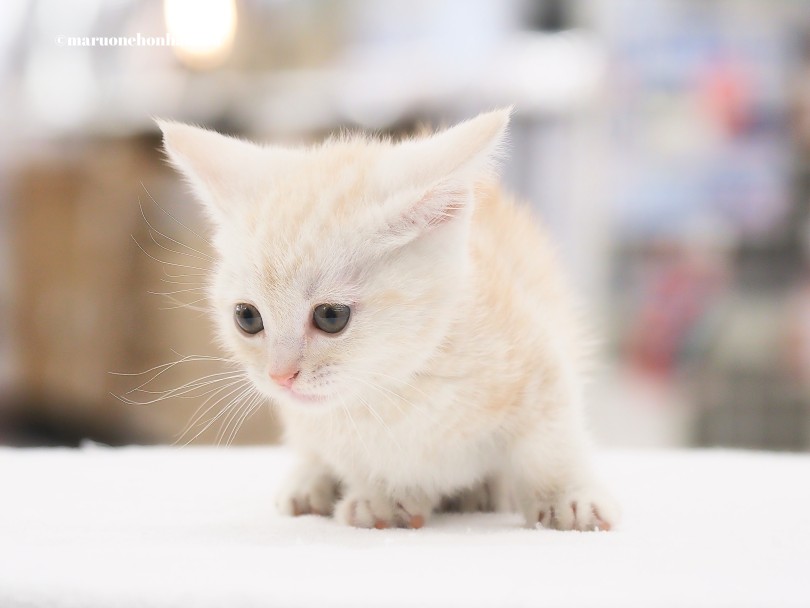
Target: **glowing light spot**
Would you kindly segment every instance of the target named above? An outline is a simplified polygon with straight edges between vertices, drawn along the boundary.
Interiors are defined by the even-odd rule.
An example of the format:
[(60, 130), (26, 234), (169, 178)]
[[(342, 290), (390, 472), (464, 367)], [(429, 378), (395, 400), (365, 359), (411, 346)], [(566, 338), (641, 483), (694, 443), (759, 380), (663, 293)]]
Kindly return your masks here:
[(164, 0), (164, 15), (168, 34), (178, 42), (174, 47), (175, 53), (181, 61), (194, 68), (211, 68), (220, 65), (228, 56), (232, 48), (236, 27), (236, 8), (234, 0)]

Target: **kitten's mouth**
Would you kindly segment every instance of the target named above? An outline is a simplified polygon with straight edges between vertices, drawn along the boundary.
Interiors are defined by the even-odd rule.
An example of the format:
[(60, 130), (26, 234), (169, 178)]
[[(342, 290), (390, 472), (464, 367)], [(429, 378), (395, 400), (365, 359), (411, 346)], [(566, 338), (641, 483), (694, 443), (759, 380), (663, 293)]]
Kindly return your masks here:
[(294, 399), (301, 402), (310, 403), (315, 403), (324, 401), (326, 398), (325, 396), (302, 393), (291, 387), (284, 387), (284, 393), (290, 396)]

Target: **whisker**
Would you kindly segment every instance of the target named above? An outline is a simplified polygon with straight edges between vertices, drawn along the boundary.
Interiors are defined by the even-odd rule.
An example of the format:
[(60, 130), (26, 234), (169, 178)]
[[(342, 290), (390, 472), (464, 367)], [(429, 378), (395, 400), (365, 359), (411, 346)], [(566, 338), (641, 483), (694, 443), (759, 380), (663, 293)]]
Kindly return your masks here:
[(240, 377), (244, 374), (239, 371), (229, 371), (227, 372), (221, 372), (207, 375), (192, 381), (187, 382), (180, 386), (175, 388), (163, 390), (148, 390), (138, 386), (124, 394), (129, 394), (136, 392), (147, 394), (155, 394), (171, 396), (176, 396), (183, 393), (215, 383)]
[(372, 458), (371, 453), (360, 432), (349, 410), (346, 406), (344, 401), (343, 410), (347, 416), (353, 428), (357, 437), (364, 449), (370, 460)]
[(228, 435), (228, 437), (224, 442), (225, 448), (230, 447), (235, 438), (238, 431), (249, 414), (252, 413), (252, 405), (255, 398), (251, 398), (249, 394), (250, 401), (248, 401), (239, 409), (241, 410), (240, 414), (236, 419), (236, 421), (231, 431)]
[[(209, 261), (214, 261), (213, 257), (173, 238), (168, 236), (155, 228), (149, 221), (145, 214), (140, 197), (138, 197), (139, 208), (143, 219), (147, 225), (153, 240), (157, 245), (167, 250), (180, 255), (185, 255)], [(157, 242), (151, 234), (151, 231), (159, 235), (163, 238), (180, 246), (188, 249), (197, 255), (176, 251), (168, 248)], [(166, 211), (162, 208), (160, 209), (166, 213)]]
[(207, 356), (195, 355), (182, 356), (174, 350), (173, 352), (182, 358), (180, 360), (159, 365), (143, 372), (135, 373), (109, 372), (114, 375), (129, 376), (142, 376), (159, 370), (144, 382), (124, 394), (129, 394), (138, 390), (146, 386), (165, 373), (173, 369), (178, 365), (185, 363), (209, 361), (221, 361), (236, 364), (234, 361), (221, 358), (213, 359)]
[(241, 412), (244, 405), (241, 399), (237, 402), (231, 403), (228, 409), (228, 413), (223, 420), (215, 437), (214, 442), (217, 447), (221, 447), (226, 433), (232, 422), (236, 420)]
[(181, 289), (173, 291), (165, 292), (160, 292), (148, 291), (149, 295), (166, 296), (171, 296), (176, 295), (182, 293), (186, 293), (205, 290), (205, 286), (199, 286), (186, 289)]
[(173, 215), (160, 205), (151, 194), (143, 183), (142, 181), (140, 186), (142, 186), (147, 195), (152, 201), (161, 211), (178, 224), (185, 229), (205, 242), (209, 245), (213, 247), (213, 244), (206, 238), (194, 230), (190, 228), (185, 224), (179, 220)]
[[(151, 259), (155, 261), (165, 265), (183, 268), (191, 270), (196, 270), (204, 272), (208, 269), (166, 261), (158, 258), (152, 255), (145, 250), (140, 244), (137, 240), (134, 235), (130, 235), (133, 241), (144, 254)], [(200, 276), (205, 276), (203, 275), (197, 275)]]
[[(178, 398), (187, 400), (194, 399), (200, 399), (209, 395), (210, 395), (218, 390), (223, 386), (215, 386), (221, 381), (213, 382), (209, 383), (213, 386), (199, 393), (193, 392), (197, 390), (206, 387), (202, 386), (194, 387), (185, 392), (172, 395), (167, 398)], [(229, 386), (236, 382), (240, 378), (224, 379), (232, 381), (229, 384), (224, 386)]]
[(232, 359), (225, 358), (206, 355), (183, 355), (172, 348), (172, 352), (181, 358), (180, 360), (157, 365), (147, 370), (140, 372), (126, 373), (128, 372), (116, 372), (110, 371), (108, 374), (122, 376), (138, 376), (150, 373), (164, 367), (169, 368), (184, 362), (213, 361), (218, 361), (227, 362), (233, 364), (239, 364)]
[(428, 409), (408, 399), (401, 394), (393, 391), (379, 384), (367, 381), (355, 376), (351, 376), (352, 380), (360, 382), (376, 391), (388, 399), (389, 403), (393, 404), (401, 413), (405, 413), (396, 401), (401, 401), (413, 408), (422, 415), (426, 416), (430, 420), (434, 422), (438, 422), (436, 416)]
[(223, 362), (234, 365), (240, 365), (240, 363), (234, 359), (230, 358), (213, 355), (184, 355), (175, 349), (171, 349), (171, 352), (180, 357), (186, 357), (193, 356), (198, 357), (202, 360), (209, 361), (214, 361)]
[(226, 443), (226, 447), (230, 446), (236, 438), (241, 428), (250, 418), (260, 406), (261, 404), (262, 395), (256, 393), (248, 404), (243, 415)]
[(371, 404), (361, 397), (359, 395), (358, 398), (368, 411), (380, 424), (386, 431), (394, 443), (400, 451), (404, 451), (401, 445), (398, 441), (393, 431), (390, 427), (384, 420), (379, 413), (375, 411)]
[(186, 278), (205, 277), (209, 276), (209, 272), (201, 273), (189, 273), (175, 274), (169, 273), (164, 267), (162, 270), (164, 275), (170, 278)]
[[(187, 393), (202, 387), (192, 387), (187, 391), (168, 394), (159, 394), (159, 396), (153, 399), (143, 400), (138, 400), (122, 395), (115, 395), (117, 399), (128, 405), (139, 406), (147, 406), (162, 402), (174, 397), (187, 398)], [(194, 396), (198, 398), (204, 396), (210, 392), (210, 391)], [(156, 394), (150, 391), (139, 390), (139, 392)], [(226, 378), (221, 381), (227, 380)]]
[(221, 447), (221, 442), (228, 430), (231, 424), (237, 420), (241, 411), (245, 404), (245, 401), (251, 393), (253, 388), (249, 386), (244, 390), (225, 408), (228, 412), (220, 426), (220, 428), (215, 437), (215, 442), (218, 447)]
[[(213, 390), (211, 395), (198, 407), (189, 419), (189, 421), (181, 432), (175, 436), (176, 438), (175, 443), (183, 438), (189, 432), (194, 428), (201, 424), (206, 415), (223, 400), (229, 395), (221, 395), (226, 391), (233, 390), (234, 392), (240, 390), (245, 384), (244, 380), (241, 382), (237, 380)], [(210, 403), (215, 399), (218, 399), (214, 403)]]
[(200, 288), (204, 288), (206, 286), (205, 283), (198, 281), (187, 281), (185, 280), (181, 281), (169, 280), (171, 279), (160, 278), (159, 281), (164, 283), (183, 286), (186, 285), (194, 285)]
[[(241, 393), (238, 394), (231, 402), (228, 406), (222, 408), (219, 413), (210, 419), (200, 431), (196, 434), (187, 442), (182, 446), (185, 447), (196, 439), (221, 417), (232, 408), (233, 404), (238, 402), (245, 393), (251, 389), (251, 387), (243, 388)], [(238, 387), (221, 398), (211, 407), (214, 407), (222, 401), (231, 395), (239, 392), (240, 388)]]
[(360, 373), (364, 373), (367, 375), (373, 375), (383, 377), (392, 380), (409, 388), (420, 393), (422, 395), (427, 398), (430, 398), (430, 395), (407, 381), (381, 372), (376, 372), (368, 370), (360, 370), (359, 369)]
[[(203, 257), (190, 253), (176, 250), (166, 246), (161, 243), (155, 238), (153, 230), (147, 229), (147, 233), (153, 243), (158, 247), (170, 253), (181, 256), (186, 256), (202, 262), (213, 262), (214, 260), (209, 256)], [(169, 237), (158, 232), (162, 237), (171, 240)]]
[(209, 299), (205, 297), (186, 303), (181, 302), (175, 298), (170, 296), (168, 300), (176, 302), (176, 305), (171, 306), (161, 307), (160, 310), (174, 310), (182, 308), (187, 308), (191, 310), (206, 312), (208, 309), (202, 307), (194, 306), (200, 302), (204, 302)]

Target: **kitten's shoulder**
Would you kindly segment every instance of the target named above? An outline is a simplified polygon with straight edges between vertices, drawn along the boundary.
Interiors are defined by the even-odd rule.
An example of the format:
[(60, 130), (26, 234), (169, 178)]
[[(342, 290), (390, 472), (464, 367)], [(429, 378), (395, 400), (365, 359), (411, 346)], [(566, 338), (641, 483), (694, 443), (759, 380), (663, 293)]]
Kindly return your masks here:
[(476, 205), (473, 221), (473, 249), (484, 256), (490, 254), (511, 257), (518, 259), (534, 258), (539, 254), (553, 258), (553, 248), (546, 229), (541, 220), (528, 204), (505, 192), (497, 180), (486, 180), (477, 184), (475, 189)]

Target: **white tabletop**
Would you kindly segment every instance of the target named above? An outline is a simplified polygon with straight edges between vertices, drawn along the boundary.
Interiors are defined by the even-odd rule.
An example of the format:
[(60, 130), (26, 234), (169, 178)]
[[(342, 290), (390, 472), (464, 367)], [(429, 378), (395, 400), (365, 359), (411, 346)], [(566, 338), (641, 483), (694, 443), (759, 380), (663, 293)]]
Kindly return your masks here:
[(320, 517), (284, 518), (273, 513), (273, 494), (291, 459), (285, 450), (272, 448), (113, 448), (90, 447), (79, 450), (49, 449), (26, 450), (0, 449), (0, 606), (96, 607), (309, 606), (614, 606), (623, 608), (669, 606), (810, 607), (810, 456), (717, 451), (667, 452), (604, 452), (598, 457), (600, 469), (624, 505), (624, 521), (611, 533), (558, 532), (523, 528), (518, 517), (511, 514), (441, 515), (420, 530), (355, 530)]

